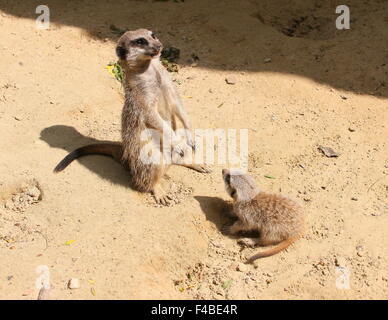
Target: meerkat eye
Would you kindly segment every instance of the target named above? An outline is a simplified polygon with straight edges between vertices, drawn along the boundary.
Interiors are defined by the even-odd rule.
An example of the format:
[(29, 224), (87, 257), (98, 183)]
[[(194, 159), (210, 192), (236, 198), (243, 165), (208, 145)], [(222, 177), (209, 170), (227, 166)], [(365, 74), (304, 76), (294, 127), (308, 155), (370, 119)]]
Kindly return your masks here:
[(233, 190), (231, 193), (231, 197), (233, 198), (236, 194), (236, 190)]
[(144, 38), (139, 38), (135, 40), (136, 44), (141, 45), (148, 45), (148, 41)]
[(155, 33), (152, 33), (151, 36), (153, 39), (156, 39)]

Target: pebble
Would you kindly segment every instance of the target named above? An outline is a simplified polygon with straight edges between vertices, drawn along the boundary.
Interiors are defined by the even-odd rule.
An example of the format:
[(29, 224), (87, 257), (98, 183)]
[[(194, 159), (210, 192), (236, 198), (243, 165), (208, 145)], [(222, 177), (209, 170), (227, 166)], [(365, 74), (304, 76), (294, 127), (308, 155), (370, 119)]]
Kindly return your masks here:
[(225, 79), (226, 83), (232, 85), (236, 84), (237, 80), (235, 76), (231, 75), (229, 77), (228, 75)]
[(35, 186), (33, 186), (27, 190), (27, 194), (32, 197), (35, 198), (39, 198), (39, 197), (41, 193), (39, 189)]
[(80, 288), (80, 283), (78, 279), (76, 278), (71, 278), (68, 282), (68, 288), (71, 289), (76, 289)]
[(340, 267), (344, 267), (346, 265), (346, 261), (345, 258), (341, 257), (336, 257), (335, 260), (335, 265)]
[(7, 200), (4, 206), (6, 206), (4, 207), (8, 209), (12, 209), (14, 208), (14, 204), (12, 200)]
[(319, 146), (318, 149), (327, 157), (338, 157), (340, 154), (339, 153), (334, 151), (333, 149), (329, 147)]
[(351, 132), (354, 132), (356, 130), (352, 127), (350, 127), (347, 129)]
[(357, 254), (360, 258), (361, 257), (364, 255), (364, 250), (363, 246), (358, 246), (356, 248)]
[(240, 272), (246, 272), (247, 270), (248, 269), (246, 265), (242, 263), (239, 263), (237, 266), (236, 270)]
[(269, 63), (273, 60), (270, 58), (265, 58), (264, 61), (264, 63)]

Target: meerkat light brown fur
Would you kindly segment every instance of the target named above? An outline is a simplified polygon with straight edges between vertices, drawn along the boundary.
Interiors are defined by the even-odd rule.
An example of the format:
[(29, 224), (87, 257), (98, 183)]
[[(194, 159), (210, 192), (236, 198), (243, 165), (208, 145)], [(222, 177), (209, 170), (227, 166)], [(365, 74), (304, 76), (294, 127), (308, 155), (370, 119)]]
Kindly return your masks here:
[(239, 171), (223, 169), (222, 174), (226, 190), (230, 196), (234, 199), (233, 208), (233, 213), (238, 219), (234, 224), (226, 229), (226, 232), (230, 234), (236, 234), (242, 231), (259, 231), (260, 237), (256, 239), (245, 240), (245, 244), (265, 246), (278, 244), (274, 248), (257, 254), (249, 258), (248, 262), (252, 262), (259, 258), (267, 257), (282, 251), (302, 236), (304, 232), (304, 216), (302, 208), (294, 201), (286, 197), (276, 194), (272, 194), (261, 192), (257, 187), (252, 177)]
[[(81, 156), (89, 154), (101, 154), (110, 156), (119, 161), (130, 171), (132, 184), (137, 190), (144, 192), (152, 192), (157, 202), (167, 206), (169, 198), (162, 189), (160, 185), (161, 178), (168, 168), (170, 163), (185, 166), (200, 172), (210, 172), (209, 168), (205, 165), (193, 164), (186, 164), (179, 161), (181, 157), (195, 149), (192, 137), (190, 121), (168, 72), (162, 65), (160, 61), (160, 56), (162, 45), (153, 32), (145, 29), (139, 29), (134, 31), (129, 31), (122, 35), (118, 41), (116, 52), (119, 59), (119, 63), (125, 75), (123, 82), (125, 93), (125, 101), (122, 113), (122, 142), (115, 144), (101, 144), (85, 146), (72, 152), (58, 164), (54, 171), (61, 171), (75, 159)], [(160, 133), (161, 138), (171, 141), (172, 162), (165, 161), (162, 156), (160, 161), (147, 163), (141, 156), (142, 149), (148, 141), (143, 140), (142, 135), (146, 129), (152, 129)], [(182, 122), (186, 135), (186, 141), (182, 144), (176, 132), (178, 119)], [(162, 142), (154, 144), (154, 149), (162, 153)]]

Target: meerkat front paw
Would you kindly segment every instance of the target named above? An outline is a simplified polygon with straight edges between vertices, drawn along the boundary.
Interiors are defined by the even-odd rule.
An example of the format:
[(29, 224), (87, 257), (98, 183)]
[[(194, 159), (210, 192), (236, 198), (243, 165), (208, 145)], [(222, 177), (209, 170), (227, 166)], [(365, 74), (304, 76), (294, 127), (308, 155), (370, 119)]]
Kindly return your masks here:
[(173, 148), (173, 152), (177, 154), (178, 155), (183, 158), (185, 154), (184, 151), (184, 150), (181, 144), (177, 144), (179, 145), (175, 145)]
[(194, 164), (189, 166), (190, 168), (197, 171), (201, 173), (210, 173), (212, 172), (211, 168), (207, 165), (203, 164)]
[(189, 145), (194, 152), (197, 150), (197, 146), (195, 142), (195, 141), (190, 138), (188, 139), (187, 140), (188, 147)]
[(223, 225), (221, 228), (221, 233), (224, 235), (230, 235), (232, 234), (231, 229), (232, 225)]

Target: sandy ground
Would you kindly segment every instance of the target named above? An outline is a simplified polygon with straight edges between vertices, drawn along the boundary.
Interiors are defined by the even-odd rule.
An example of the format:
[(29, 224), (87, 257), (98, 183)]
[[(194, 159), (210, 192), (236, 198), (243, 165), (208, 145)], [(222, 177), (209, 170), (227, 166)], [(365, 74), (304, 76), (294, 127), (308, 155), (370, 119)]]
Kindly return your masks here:
[[(183, 3), (170, 1), (46, 1), (51, 10), (50, 30), (36, 30), (35, 23), (37, 1), (0, 0), (0, 147), (0, 299), (36, 299), (37, 267), (44, 265), (49, 270), (52, 299), (187, 299), (388, 299), (387, 266), (388, 163), (387, 145), (388, 3), (384, 1), (346, 1), (351, 10), (351, 30), (341, 31), (334, 29), (335, 13), (326, 1), (226, 1), (187, 0)], [(115, 60), (115, 43), (118, 37), (110, 28), (111, 23), (122, 29), (144, 27), (155, 30), (163, 43), (181, 49), (180, 71), (173, 75), (195, 128), (249, 128), (249, 170), (262, 190), (282, 193), (298, 199), (305, 207), (308, 223), (307, 235), (286, 251), (251, 265), (240, 264), (244, 257), (260, 249), (241, 249), (234, 239), (222, 235), (220, 229), (227, 220), (224, 216), (228, 200), (221, 178), (221, 165), (214, 165), (212, 174), (205, 175), (179, 167), (170, 168), (164, 183), (179, 200), (173, 207), (153, 207), (150, 197), (130, 189), (128, 173), (112, 160), (95, 155), (75, 162), (61, 174), (55, 175), (51, 171), (68, 151), (93, 141), (119, 140), (122, 99), (119, 83), (107, 72), (106, 65)], [(341, 154), (336, 158), (325, 157), (318, 149), (319, 145), (330, 147)], [(81, 288), (72, 290), (66, 287), (70, 277), (79, 279)], [(341, 274), (348, 276), (349, 289), (341, 289)], [(237, 80), (233, 86), (224, 82), (231, 74)], [(189, 58), (194, 54), (200, 58), (195, 66)]]

